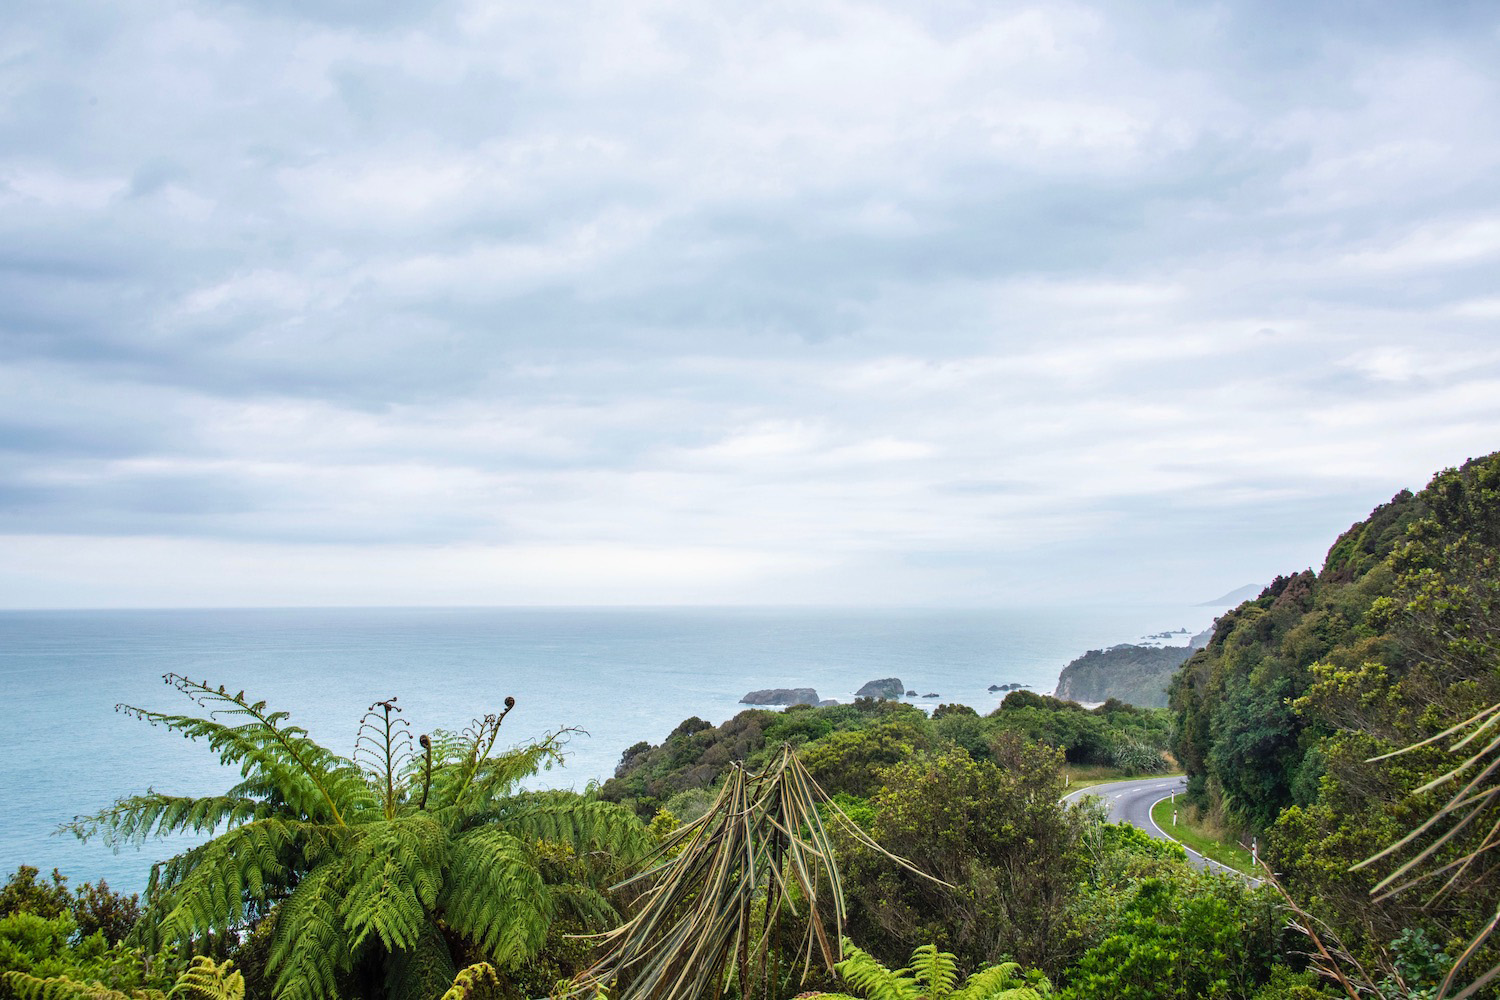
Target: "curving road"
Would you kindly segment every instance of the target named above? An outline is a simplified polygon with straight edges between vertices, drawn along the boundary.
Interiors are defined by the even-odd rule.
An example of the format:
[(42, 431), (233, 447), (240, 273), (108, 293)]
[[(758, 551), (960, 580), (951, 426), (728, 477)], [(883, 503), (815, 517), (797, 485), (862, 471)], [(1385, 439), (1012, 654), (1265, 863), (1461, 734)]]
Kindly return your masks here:
[[(1163, 798), (1185, 791), (1186, 778), (1180, 777), (1152, 778), (1113, 782), (1086, 787), (1070, 793), (1061, 800), (1066, 803), (1079, 800), (1087, 796), (1099, 797), (1108, 809), (1108, 819), (1112, 822), (1126, 822), (1158, 839), (1173, 840), (1151, 820), (1151, 807)], [(1245, 878), (1251, 878), (1188, 849), (1184, 846), (1190, 861), (1198, 867), (1206, 870), (1235, 874)]]

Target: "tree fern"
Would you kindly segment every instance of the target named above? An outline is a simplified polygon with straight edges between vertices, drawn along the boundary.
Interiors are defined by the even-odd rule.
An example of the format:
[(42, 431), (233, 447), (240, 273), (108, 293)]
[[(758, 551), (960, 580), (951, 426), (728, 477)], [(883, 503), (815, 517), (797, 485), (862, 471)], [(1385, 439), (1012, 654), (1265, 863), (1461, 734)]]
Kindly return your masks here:
[[(455, 961), (443, 928), (502, 970), (529, 958), (542, 946), (561, 901), (573, 915), (616, 916), (593, 885), (550, 884), (538, 865), (539, 844), (562, 841), (579, 854), (620, 862), (643, 856), (654, 844), (632, 812), (570, 793), (518, 793), (517, 782), (560, 759), (565, 732), (516, 749), (497, 749), (501, 727), (515, 700), (457, 733), (439, 731), (413, 739), (394, 697), (374, 704), (361, 723), (352, 757), (339, 756), (315, 742), (288, 715), (225, 689), (169, 673), (164, 680), (194, 702), (201, 715), (177, 715), (120, 705), (121, 712), (206, 744), (242, 778), (222, 795), (190, 798), (150, 790), (69, 825), (75, 834), (117, 843), (182, 832), (207, 833), (213, 838), (152, 867), (142, 925), (149, 944), (178, 944), (243, 928), (260, 918), (272, 921), (268, 965), (276, 1000), (338, 1000), (340, 985), (359, 969), (364, 982), (377, 974), (394, 1000), (434, 1000), (454, 982)], [(203, 995), (184, 985), (192, 1000), (235, 1000)], [(40, 994), (27, 1000), (65, 1000)]]

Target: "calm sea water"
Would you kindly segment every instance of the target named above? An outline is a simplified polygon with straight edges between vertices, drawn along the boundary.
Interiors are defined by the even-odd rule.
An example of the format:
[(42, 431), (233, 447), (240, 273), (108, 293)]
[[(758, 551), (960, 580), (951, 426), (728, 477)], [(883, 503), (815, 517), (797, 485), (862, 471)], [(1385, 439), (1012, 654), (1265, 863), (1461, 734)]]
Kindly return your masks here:
[(60, 824), (148, 788), (173, 794), (223, 790), (233, 779), (205, 746), (114, 712), (117, 703), (192, 714), (194, 706), (160, 680), (169, 671), (209, 680), (284, 708), (316, 738), (342, 753), (351, 753), (360, 717), (373, 701), (396, 695), (415, 732), (457, 728), (515, 696), (518, 704), (504, 724), (511, 742), (521, 742), (563, 727), (577, 727), (565, 766), (541, 776), (547, 787), (579, 787), (610, 777), (623, 749), (638, 741), (660, 742), (677, 723), (692, 714), (719, 723), (742, 709), (737, 700), (752, 688), (808, 686), (843, 702), (867, 680), (897, 675), (910, 688), (987, 712), (999, 701), (986, 687), (1017, 681), (1050, 692), (1063, 665), (1083, 652), (1170, 628), (1202, 629), (1213, 615), (1203, 608), (1137, 606), (993, 611), (714, 609), (355, 609), (0, 612), (0, 802), (0, 876), (23, 863), (62, 870), (76, 882), (105, 878), (117, 889), (142, 889), (150, 863), (173, 852), (160, 840), (120, 850), (54, 833)]

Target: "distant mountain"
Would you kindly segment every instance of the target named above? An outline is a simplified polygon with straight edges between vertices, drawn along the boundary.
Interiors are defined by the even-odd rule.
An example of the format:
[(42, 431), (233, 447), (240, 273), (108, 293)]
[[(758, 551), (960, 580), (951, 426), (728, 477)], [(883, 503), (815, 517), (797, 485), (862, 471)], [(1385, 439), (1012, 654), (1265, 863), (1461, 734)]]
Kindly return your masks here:
[(1237, 606), (1247, 600), (1252, 600), (1258, 597), (1265, 588), (1262, 584), (1248, 584), (1225, 594), (1216, 599), (1199, 603), (1197, 607), (1230, 607)]
[(1191, 649), (1186, 646), (1153, 647), (1123, 644), (1104, 650), (1091, 650), (1067, 665), (1060, 675), (1055, 697), (1071, 701), (1098, 703), (1114, 698), (1141, 707), (1165, 707), (1167, 703), (1167, 686), (1176, 670), (1189, 656)]

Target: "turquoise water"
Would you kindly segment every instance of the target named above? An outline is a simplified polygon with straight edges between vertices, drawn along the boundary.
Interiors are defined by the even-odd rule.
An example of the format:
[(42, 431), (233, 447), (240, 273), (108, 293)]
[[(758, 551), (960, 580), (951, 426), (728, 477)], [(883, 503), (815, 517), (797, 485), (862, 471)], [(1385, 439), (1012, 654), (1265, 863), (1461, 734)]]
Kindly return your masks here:
[(194, 706), (160, 680), (170, 670), (263, 698), (338, 752), (350, 753), (360, 717), (373, 701), (395, 695), (416, 732), (461, 727), (476, 715), (498, 710), (508, 694), (518, 700), (504, 727), (515, 743), (567, 726), (583, 729), (570, 740), (567, 765), (540, 778), (547, 787), (580, 787), (611, 775), (623, 749), (640, 740), (658, 741), (691, 714), (719, 723), (742, 709), (737, 699), (755, 688), (812, 686), (825, 698), (847, 700), (867, 680), (896, 675), (910, 688), (988, 711), (999, 701), (986, 687), (1017, 681), (1050, 692), (1061, 667), (1082, 652), (1171, 628), (1199, 630), (1212, 618), (1206, 609), (1171, 606), (980, 611), (721, 609), (356, 609), (0, 612), (0, 802), (0, 875), (23, 863), (62, 870), (76, 882), (104, 877), (117, 889), (141, 889), (151, 862), (171, 853), (161, 841), (120, 850), (52, 834), (61, 823), (149, 787), (171, 793), (202, 793), (224, 789), (231, 779), (207, 748), (114, 712), (116, 702), (188, 714)]

